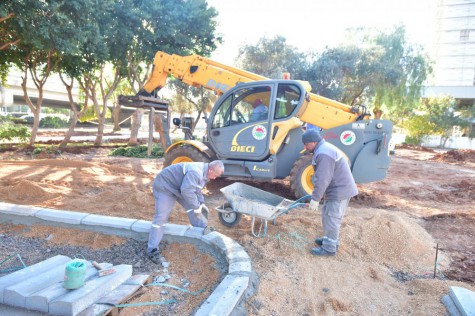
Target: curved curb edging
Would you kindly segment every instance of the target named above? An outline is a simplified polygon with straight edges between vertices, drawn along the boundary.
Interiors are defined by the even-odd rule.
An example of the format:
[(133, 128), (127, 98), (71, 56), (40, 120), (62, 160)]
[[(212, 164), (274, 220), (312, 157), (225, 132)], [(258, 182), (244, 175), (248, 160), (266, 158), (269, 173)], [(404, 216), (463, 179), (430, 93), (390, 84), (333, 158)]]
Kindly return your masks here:
[[(172, 224), (165, 224), (165, 235), (188, 238), (201, 241), (217, 250), (228, 261), (228, 274), (201, 305), (194, 315), (199, 316), (220, 315), (230, 315), (240, 300), (249, 285), (252, 268), (250, 257), (239, 243), (216, 231), (203, 236), (203, 228)], [(148, 233), (152, 222), (142, 220), (105, 216), (93, 214), (51, 209), (0, 202), (0, 213), (13, 218), (28, 219), (32, 222), (43, 221), (56, 223), (60, 226), (65, 225), (72, 227), (77, 225), (86, 226), (92, 230), (106, 229), (111, 230), (119, 230), (122, 234), (133, 233)]]

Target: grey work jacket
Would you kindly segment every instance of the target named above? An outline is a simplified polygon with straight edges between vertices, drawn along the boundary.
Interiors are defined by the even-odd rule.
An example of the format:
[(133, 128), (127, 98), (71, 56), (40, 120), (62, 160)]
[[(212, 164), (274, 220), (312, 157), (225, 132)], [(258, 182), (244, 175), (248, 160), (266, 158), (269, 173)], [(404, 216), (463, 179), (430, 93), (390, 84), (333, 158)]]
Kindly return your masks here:
[(204, 203), (204, 198), (201, 191), (208, 181), (207, 177), (208, 171), (208, 164), (201, 162), (185, 162), (171, 165), (162, 170), (155, 179), (153, 185), (153, 192), (162, 191), (170, 193), (180, 200), (184, 200), (190, 208), (197, 209), (201, 203)]
[(312, 199), (319, 201), (323, 198), (327, 200), (341, 200), (353, 197), (358, 194), (357, 188), (348, 163), (343, 154), (337, 147), (323, 140), (317, 143), (317, 145), (313, 152), (312, 163), (315, 172), (312, 180), (314, 187), (312, 194)]

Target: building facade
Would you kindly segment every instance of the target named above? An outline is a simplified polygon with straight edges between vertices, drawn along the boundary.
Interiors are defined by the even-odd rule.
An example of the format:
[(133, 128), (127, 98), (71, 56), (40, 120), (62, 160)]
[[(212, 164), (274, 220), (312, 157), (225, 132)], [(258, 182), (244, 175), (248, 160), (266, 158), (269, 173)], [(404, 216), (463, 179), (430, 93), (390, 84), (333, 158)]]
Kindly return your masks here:
[[(0, 112), (11, 114), (15, 116), (19, 116), (23, 114), (28, 114), (30, 111), (25, 101), (23, 90), (21, 86), (23, 73), (17, 70), (12, 70), (9, 74), (5, 86), (0, 85)], [(53, 107), (70, 109), (69, 101), (66, 88), (57, 74), (52, 74), (47, 80), (43, 89), (43, 100), (42, 107)], [(31, 78), (28, 78), (26, 87), (27, 89), (28, 95), (34, 104), (37, 102), (39, 94), (37, 88)], [(73, 100), (77, 101), (79, 92), (77, 88), (73, 88)]]
[(425, 88), (424, 96), (429, 97), (433, 97), (444, 94), (449, 94), (459, 101), (461, 105), (470, 105), (474, 104), (475, 98), (475, 1), (471, 0), (438, 0), (437, 6), (436, 23), (436, 33), (433, 47), (431, 51), (431, 56), (435, 62), (434, 67), (434, 76), (429, 82), (429, 86)]

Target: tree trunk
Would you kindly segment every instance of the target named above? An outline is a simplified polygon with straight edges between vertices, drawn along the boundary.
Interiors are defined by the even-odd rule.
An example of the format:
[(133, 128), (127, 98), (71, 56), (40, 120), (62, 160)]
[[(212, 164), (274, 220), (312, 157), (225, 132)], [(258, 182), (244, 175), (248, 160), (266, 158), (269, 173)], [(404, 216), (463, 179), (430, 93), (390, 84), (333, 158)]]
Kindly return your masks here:
[(78, 111), (74, 111), (73, 117), (71, 120), (70, 126), (59, 146), (60, 148), (64, 148), (69, 142), (71, 138), (77, 124), (78, 118), (79, 116), (77, 112)]
[(130, 146), (136, 146), (138, 143), (138, 136), (139, 128), (140, 128), (143, 117), (144, 110), (139, 108), (134, 112), (134, 113), (132, 117), (131, 128), (131, 133), (130, 138), (128, 144)]
[(202, 113), (201, 109), (199, 112), (198, 110), (198, 114), (196, 118), (191, 127), (191, 132), (194, 133), (196, 125), (197, 125), (200, 118), (202, 114)]
[(30, 144), (32, 147), (35, 143), (35, 141), (37, 134), (39, 126), (40, 118), (40, 109), (42, 108), (38, 108), (33, 111), (34, 119), (32, 128), (31, 133)]
[(120, 131), (121, 129), (120, 124), (119, 126), (120, 120), (121, 107), (120, 104), (116, 104), (113, 109), (113, 118), (114, 124), (113, 131)]
[(104, 130), (104, 120), (99, 117), (98, 131), (97, 132), (96, 138), (94, 144), (96, 146), (101, 146), (103, 138)]

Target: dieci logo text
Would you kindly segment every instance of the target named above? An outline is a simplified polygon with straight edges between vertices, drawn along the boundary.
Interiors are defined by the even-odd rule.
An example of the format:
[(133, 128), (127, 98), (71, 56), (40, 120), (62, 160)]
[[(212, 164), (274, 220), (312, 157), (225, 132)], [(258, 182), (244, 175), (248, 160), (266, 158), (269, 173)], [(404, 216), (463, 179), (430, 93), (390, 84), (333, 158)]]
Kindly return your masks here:
[(248, 146), (232, 145), (230, 151), (233, 152), (244, 152), (251, 153), (255, 151), (255, 146)]

